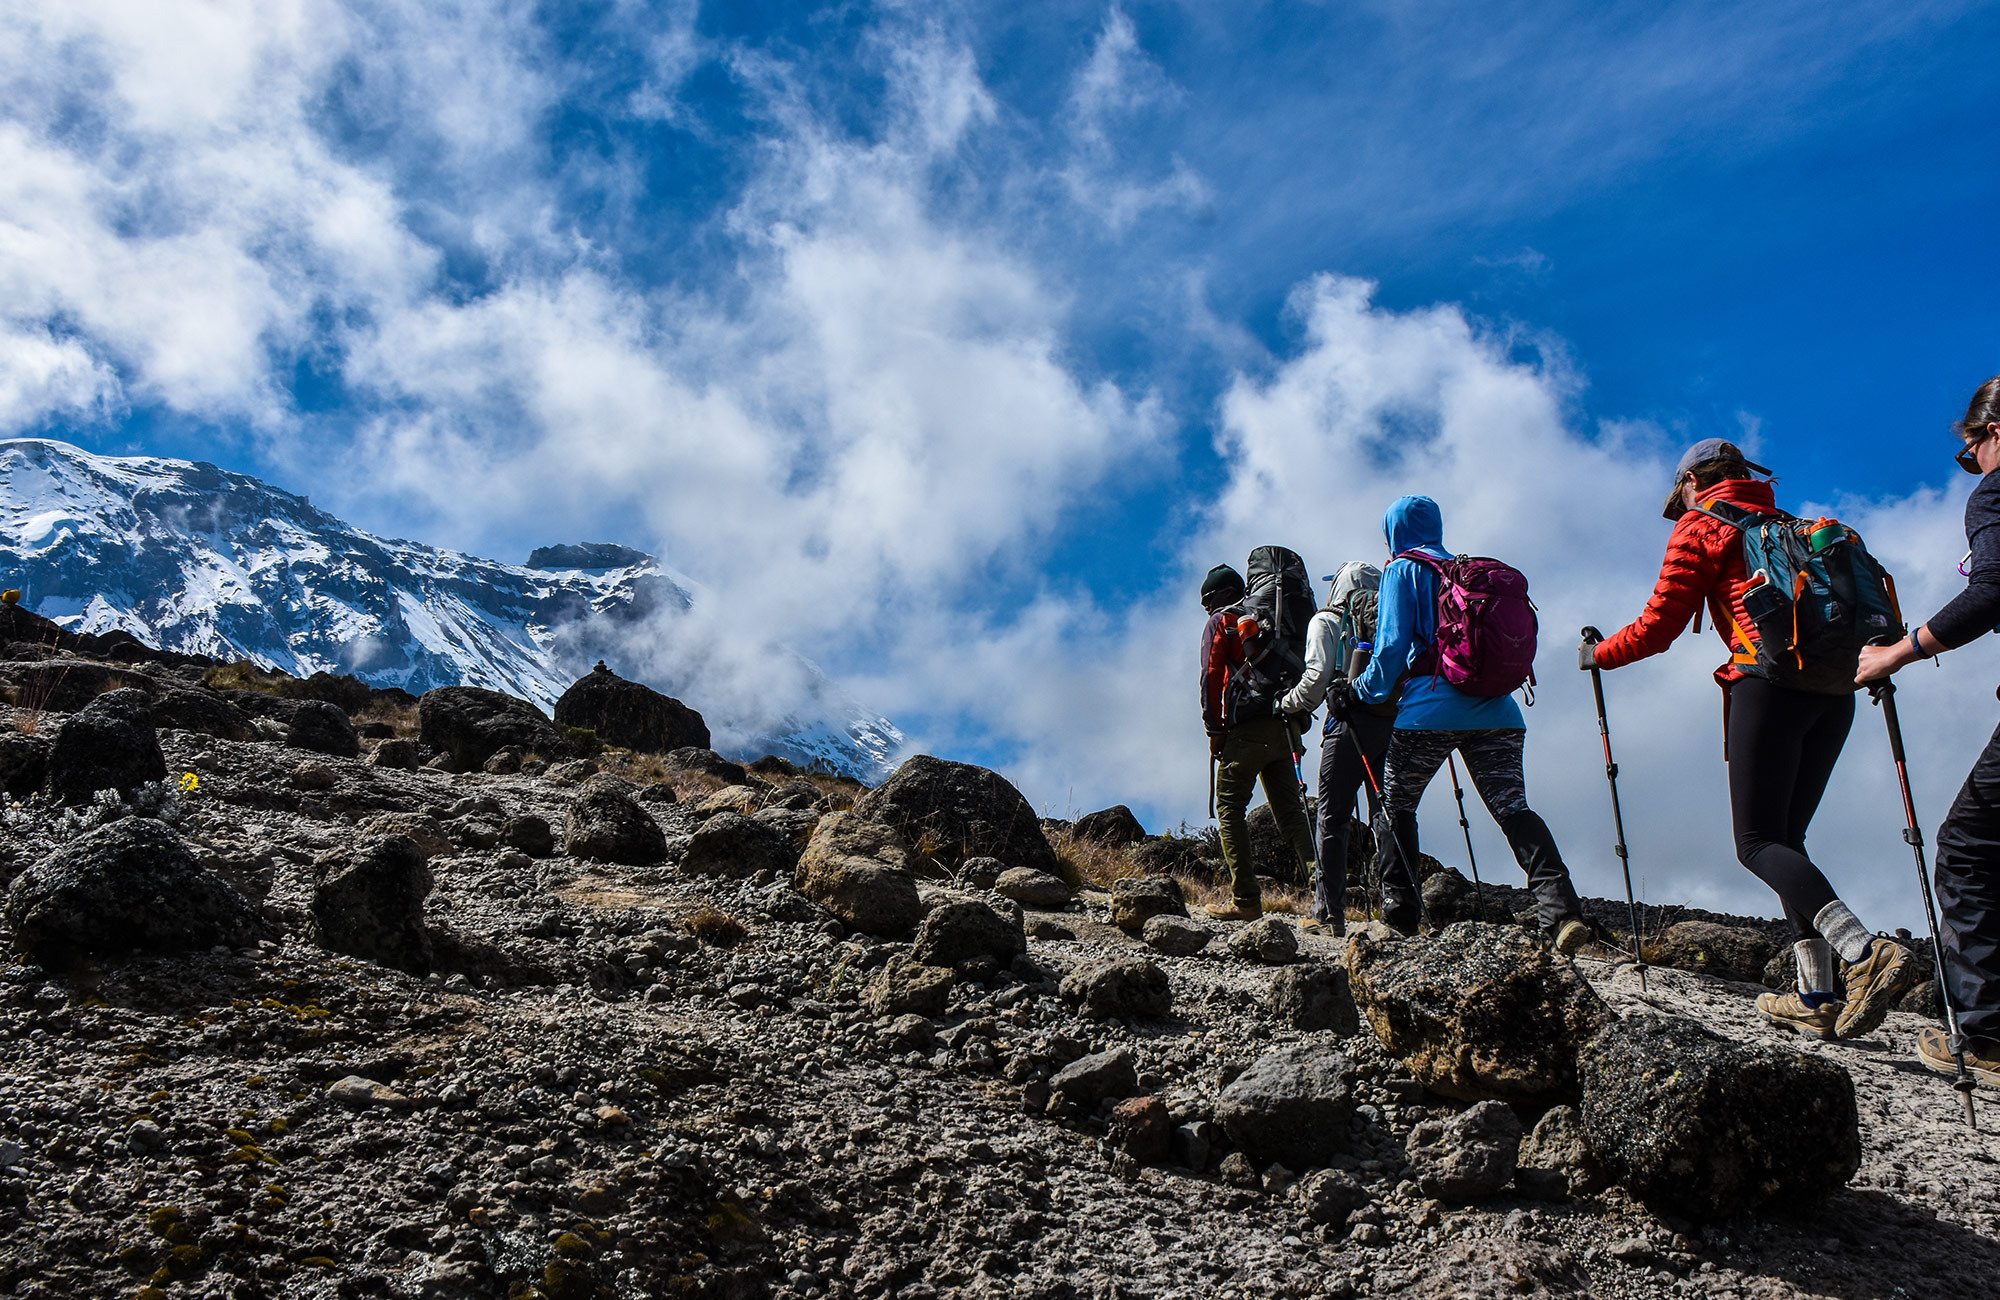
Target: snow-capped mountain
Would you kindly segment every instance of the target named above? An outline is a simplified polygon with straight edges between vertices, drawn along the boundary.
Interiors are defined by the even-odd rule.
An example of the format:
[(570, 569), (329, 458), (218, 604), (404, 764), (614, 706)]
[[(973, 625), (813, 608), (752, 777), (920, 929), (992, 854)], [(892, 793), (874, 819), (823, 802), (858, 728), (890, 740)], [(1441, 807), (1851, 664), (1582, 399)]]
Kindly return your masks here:
[[(125, 631), (160, 648), (256, 663), (303, 676), (322, 669), (417, 693), (443, 685), (466, 684), (506, 691), (549, 709), (564, 690), (616, 641), (615, 629), (689, 610), (695, 585), (638, 550), (607, 544), (543, 546), (520, 567), (365, 533), (312, 506), (309, 500), (209, 464), (163, 458), (100, 456), (52, 439), (0, 440), (0, 565), (28, 608), (77, 632)], [(699, 699), (687, 699), (741, 750), (825, 763), (868, 781), (881, 777), (902, 738), (893, 725), (846, 700), (825, 674), (801, 659), (807, 705), (776, 724), (717, 716)]]

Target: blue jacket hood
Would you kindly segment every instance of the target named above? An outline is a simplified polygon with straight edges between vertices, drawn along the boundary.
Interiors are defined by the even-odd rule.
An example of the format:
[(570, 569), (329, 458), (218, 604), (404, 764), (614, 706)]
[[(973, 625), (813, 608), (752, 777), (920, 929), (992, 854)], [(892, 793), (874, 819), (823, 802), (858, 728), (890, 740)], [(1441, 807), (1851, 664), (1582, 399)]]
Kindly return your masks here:
[(1440, 508), (1434, 500), (1426, 496), (1404, 496), (1393, 502), (1384, 514), (1384, 531), (1392, 555), (1423, 547), (1442, 549), (1442, 525)]

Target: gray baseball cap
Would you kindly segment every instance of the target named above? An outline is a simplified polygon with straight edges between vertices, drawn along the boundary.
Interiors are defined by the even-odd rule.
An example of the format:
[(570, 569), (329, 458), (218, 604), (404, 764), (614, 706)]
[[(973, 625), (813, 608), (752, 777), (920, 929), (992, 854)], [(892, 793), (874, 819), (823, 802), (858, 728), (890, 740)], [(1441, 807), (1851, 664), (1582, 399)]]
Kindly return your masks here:
[(1693, 469), (1708, 462), (1729, 458), (1740, 459), (1749, 470), (1769, 477), (1772, 471), (1747, 459), (1736, 445), (1722, 438), (1706, 438), (1692, 445), (1680, 458), (1663, 510), (1663, 517), (1671, 521), (1679, 519), (1686, 509), (1681, 499), (1681, 487), (1683, 479)]

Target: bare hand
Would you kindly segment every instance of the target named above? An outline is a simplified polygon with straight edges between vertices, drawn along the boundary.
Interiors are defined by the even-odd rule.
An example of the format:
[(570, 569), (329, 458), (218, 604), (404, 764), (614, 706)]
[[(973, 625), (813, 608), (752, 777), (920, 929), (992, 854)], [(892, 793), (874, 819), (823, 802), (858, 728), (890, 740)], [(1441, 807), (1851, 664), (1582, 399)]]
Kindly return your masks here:
[(1901, 668), (1919, 658), (1908, 637), (1888, 646), (1865, 646), (1861, 649), (1856, 677), (1857, 685), (1888, 677)]

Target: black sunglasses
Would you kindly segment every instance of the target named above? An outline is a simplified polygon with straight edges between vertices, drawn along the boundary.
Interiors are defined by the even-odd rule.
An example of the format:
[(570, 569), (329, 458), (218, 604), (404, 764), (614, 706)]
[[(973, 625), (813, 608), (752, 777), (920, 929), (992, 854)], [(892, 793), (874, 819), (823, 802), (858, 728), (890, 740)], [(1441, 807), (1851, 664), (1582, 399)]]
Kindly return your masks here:
[(1967, 441), (1965, 445), (1954, 457), (1955, 461), (1965, 472), (1977, 475), (1983, 474), (1977, 460), (1977, 448), (1992, 435), (1991, 430), (1982, 430), (1977, 438)]

